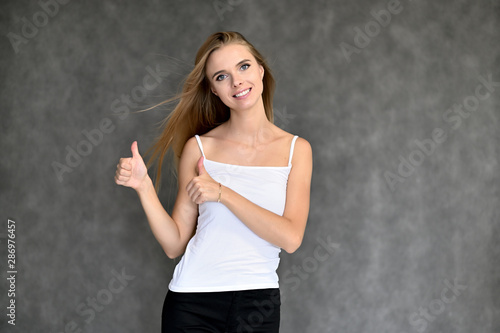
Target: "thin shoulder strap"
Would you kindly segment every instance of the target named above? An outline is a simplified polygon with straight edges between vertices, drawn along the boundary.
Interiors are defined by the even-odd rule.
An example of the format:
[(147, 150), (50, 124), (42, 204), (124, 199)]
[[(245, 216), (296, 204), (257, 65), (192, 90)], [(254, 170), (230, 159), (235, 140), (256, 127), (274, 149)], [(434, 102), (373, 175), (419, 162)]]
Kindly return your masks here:
[(204, 158), (205, 156), (202, 145), (201, 141), (198, 135), (195, 135), (195, 137), (197, 141), (198, 145), (203, 156)]
[(291, 166), (291, 163), (293, 155), (295, 142), (298, 137), (299, 136), (295, 135), (292, 141), (292, 142), (289, 155), (289, 161), (288, 165)]

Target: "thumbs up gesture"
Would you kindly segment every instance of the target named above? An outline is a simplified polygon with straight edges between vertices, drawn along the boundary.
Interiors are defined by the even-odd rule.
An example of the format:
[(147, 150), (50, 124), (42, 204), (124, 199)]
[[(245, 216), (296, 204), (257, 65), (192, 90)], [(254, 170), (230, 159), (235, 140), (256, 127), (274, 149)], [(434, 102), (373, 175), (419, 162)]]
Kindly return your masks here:
[(193, 178), (187, 185), (186, 190), (189, 196), (194, 203), (199, 204), (209, 201), (217, 201), (219, 197), (219, 183), (215, 182), (206, 171), (203, 162), (204, 158), (203, 156), (198, 160), (197, 167), (198, 176)]
[(140, 154), (139, 153), (137, 141), (134, 141), (131, 147), (132, 157), (126, 158), (121, 158), (117, 167), (115, 175), (115, 180), (116, 184), (121, 185), (132, 188), (137, 190), (143, 182), (143, 180), (147, 178), (147, 168)]

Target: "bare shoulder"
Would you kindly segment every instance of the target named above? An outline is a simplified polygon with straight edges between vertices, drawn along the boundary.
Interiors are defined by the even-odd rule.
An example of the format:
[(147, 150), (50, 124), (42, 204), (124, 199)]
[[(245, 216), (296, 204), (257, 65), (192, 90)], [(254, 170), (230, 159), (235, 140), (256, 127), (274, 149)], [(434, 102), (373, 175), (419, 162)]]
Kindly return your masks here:
[(183, 149), (181, 155), (179, 163), (179, 172), (182, 170), (195, 170), (196, 165), (198, 160), (202, 155), (202, 154), (195, 137), (191, 137), (185, 144)]
[(292, 164), (299, 163), (305, 163), (309, 164), (312, 163), (312, 148), (309, 142), (305, 139), (299, 136), (295, 142), (294, 151), (292, 159)]
[(310, 144), (306, 139), (299, 136), (296, 141), (295, 146), (297, 148), (294, 148), (304, 152), (308, 152), (312, 154), (312, 148)]
[[(309, 142), (304, 138), (298, 136), (294, 144), (292, 160), (292, 165), (299, 163), (304, 165), (308, 165), (312, 164), (312, 148)], [(277, 138), (282, 140), (290, 144), (296, 135), (290, 133), (276, 126), (275, 125), (275, 130), (277, 134)]]
[(190, 138), (189, 138), (185, 144), (182, 152), (181, 157), (185, 155), (190, 156), (196, 155), (198, 158), (202, 155), (197, 142), (196, 138), (194, 136)]
[[(221, 142), (224, 142), (225, 138), (225, 131), (223, 130), (224, 124), (222, 124), (218, 126), (201, 135), (199, 135), (203, 146), (204, 152), (207, 154), (215, 147), (221, 144)], [(195, 140), (196, 146), (197, 144)], [(192, 139), (196, 140), (195, 138)]]
[[(311, 155), (312, 157), (312, 148), (310, 144), (306, 139), (299, 136), (298, 136), (296, 141), (295, 142), (294, 151), (294, 156), (296, 155), (295, 154), (302, 155)], [(278, 137), (280, 137), (287, 141), (291, 142), (296, 135), (290, 133), (276, 126), (275, 126)]]

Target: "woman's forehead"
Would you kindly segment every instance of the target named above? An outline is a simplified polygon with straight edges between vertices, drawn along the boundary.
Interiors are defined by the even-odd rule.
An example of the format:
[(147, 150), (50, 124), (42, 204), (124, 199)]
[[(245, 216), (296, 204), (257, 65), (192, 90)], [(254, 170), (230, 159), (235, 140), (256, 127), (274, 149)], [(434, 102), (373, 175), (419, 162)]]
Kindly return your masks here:
[(222, 46), (222, 47), (212, 52), (207, 61), (207, 72), (214, 72), (220, 70), (228, 69), (230, 67), (234, 66), (244, 59), (255, 61), (254, 57), (249, 50), (245, 45), (232, 43), (232, 44)]

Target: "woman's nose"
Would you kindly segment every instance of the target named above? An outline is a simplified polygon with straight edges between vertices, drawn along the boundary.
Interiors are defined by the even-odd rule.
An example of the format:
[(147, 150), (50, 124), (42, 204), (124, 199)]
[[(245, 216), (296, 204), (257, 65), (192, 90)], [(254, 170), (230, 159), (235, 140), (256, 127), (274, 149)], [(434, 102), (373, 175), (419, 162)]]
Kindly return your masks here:
[(235, 87), (241, 85), (243, 81), (239, 74), (233, 74), (232, 79), (233, 77), (233, 86)]

